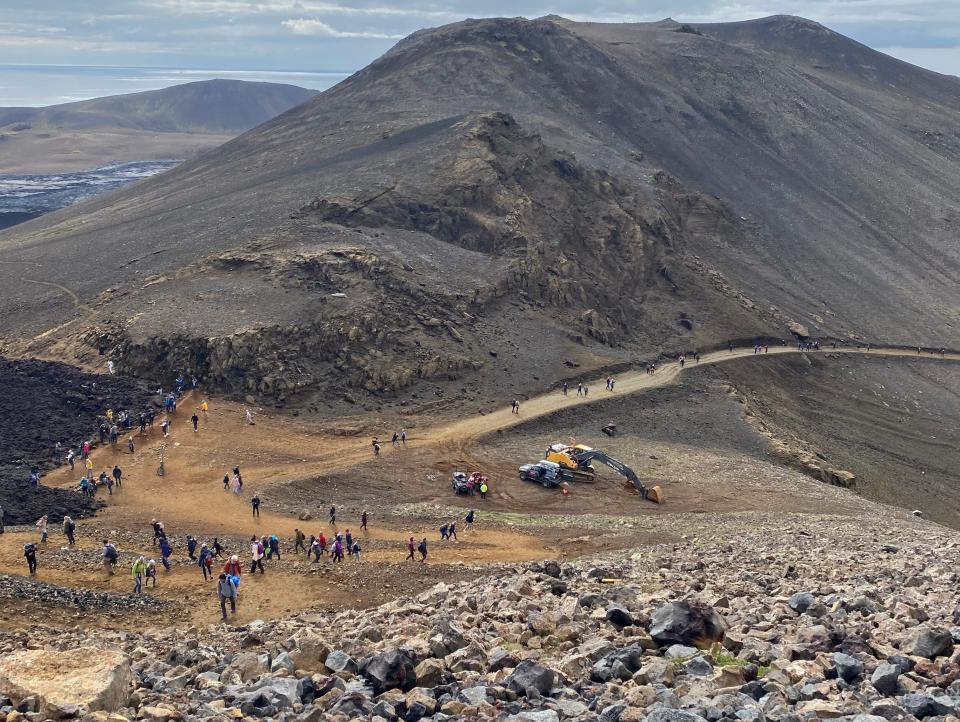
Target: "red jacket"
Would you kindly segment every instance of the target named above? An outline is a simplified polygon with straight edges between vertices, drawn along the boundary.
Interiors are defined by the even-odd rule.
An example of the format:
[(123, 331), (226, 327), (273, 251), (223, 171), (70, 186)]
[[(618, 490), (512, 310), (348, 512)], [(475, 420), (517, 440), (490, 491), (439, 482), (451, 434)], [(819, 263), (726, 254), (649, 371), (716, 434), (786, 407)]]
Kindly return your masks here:
[(223, 572), (229, 575), (234, 576), (240, 576), (242, 572), (242, 566), (239, 561), (235, 562), (228, 560), (223, 568)]

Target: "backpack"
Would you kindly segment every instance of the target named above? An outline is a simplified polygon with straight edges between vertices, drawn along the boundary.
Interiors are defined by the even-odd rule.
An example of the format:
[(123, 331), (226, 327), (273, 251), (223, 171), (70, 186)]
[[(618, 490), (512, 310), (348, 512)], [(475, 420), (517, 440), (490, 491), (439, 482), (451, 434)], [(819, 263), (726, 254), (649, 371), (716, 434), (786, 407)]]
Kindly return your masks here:
[(422, 541), (418, 546), (418, 551), (421, 553), (425, 553), (427, 548), (426, 544)]
[(257, 545), (257, 553), (261, 556), (264, 552), (264, 546), (262, 542), (258, 542)]
[(107, 544), (104, 550), (104, 557), (111, 561), (116, 561), (118, 558), (118, 552), (112, 544)]

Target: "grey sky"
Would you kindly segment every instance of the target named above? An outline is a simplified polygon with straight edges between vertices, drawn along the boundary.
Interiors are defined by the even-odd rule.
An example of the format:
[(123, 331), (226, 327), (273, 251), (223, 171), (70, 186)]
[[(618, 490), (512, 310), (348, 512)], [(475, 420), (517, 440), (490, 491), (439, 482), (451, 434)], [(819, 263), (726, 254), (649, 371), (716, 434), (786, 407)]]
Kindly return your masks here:
[(742, 20), (774, 14), (800, 14), (893, 55), (941, 72), (960, 74), (960, 1), (956, 0), (661, 0), (602, 0), (587, 3), (582, 0), (455, 0), (443, 3), (414, 0), (77, 0), (0, 0), (0, 60), (12, 64), (69, 64), (159, 66), (231, 69), (357, 70), (412, 31), (465, 18), (500, 15), (535, 17), (552, 13), (574, 18), (617, 22), (651, 20), (671, 16), (678, 20), (704, 22)]

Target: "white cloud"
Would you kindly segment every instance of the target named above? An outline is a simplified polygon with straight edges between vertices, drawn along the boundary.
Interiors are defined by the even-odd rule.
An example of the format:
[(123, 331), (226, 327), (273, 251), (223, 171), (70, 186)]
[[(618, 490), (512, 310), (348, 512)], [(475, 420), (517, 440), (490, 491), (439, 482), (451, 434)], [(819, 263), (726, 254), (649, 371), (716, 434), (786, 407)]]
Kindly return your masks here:
[(293, 34), (333, 38), (348, 38), (359, 39), (363, 38), (374, 39), (398, 39), (405, 36), (401, 34), (390, 34), (378, 32), (362, 31), (340, 31), (325, 22), (315, 18), (300, 18), (281, 21), (281, 25), (289, 29)]

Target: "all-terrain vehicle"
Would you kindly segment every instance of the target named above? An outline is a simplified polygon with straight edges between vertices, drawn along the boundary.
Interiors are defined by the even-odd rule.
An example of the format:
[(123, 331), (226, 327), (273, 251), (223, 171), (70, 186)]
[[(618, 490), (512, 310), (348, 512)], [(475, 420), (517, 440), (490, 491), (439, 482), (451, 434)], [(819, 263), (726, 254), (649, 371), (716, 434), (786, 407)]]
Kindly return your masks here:
[(453, 473), (452, 480), (452, 487), (454, 492), (459, 495), (472, 495), (473, 491), (473, 484), (469, 484), (469, 478), (467, 474), (463, 472), (458, 471)]

